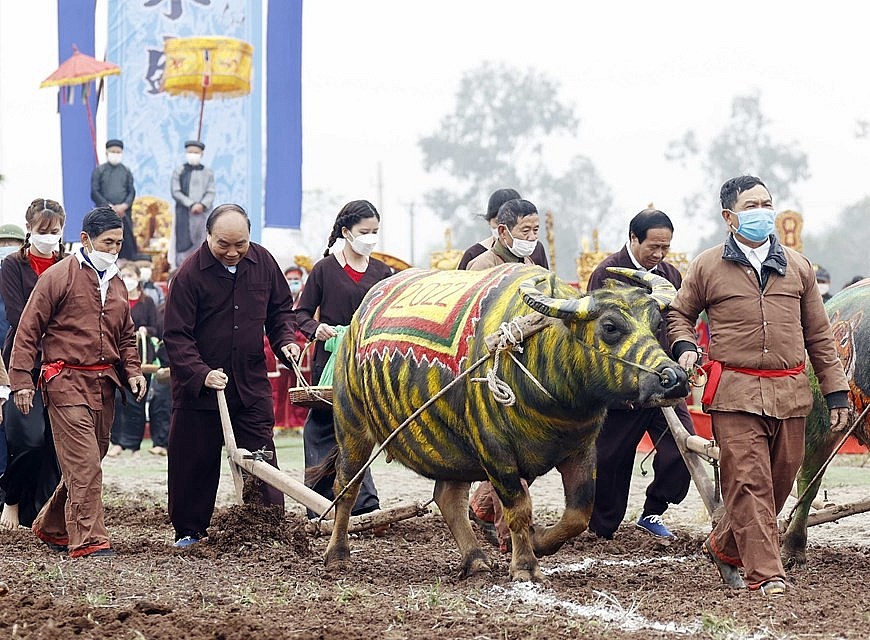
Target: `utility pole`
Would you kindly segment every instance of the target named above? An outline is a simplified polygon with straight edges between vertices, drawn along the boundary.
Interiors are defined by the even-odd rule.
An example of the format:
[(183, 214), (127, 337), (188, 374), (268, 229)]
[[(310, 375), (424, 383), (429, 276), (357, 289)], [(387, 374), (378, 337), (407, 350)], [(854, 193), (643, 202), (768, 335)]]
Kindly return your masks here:
[(409, 206), (410, 239), (410, 263), (416, 267), (415, 254), (415, 221), (414, 202), (411, 202)]
[[(382, 222), (383, 222), (384, 217), (383, 181), (382, 162), (378, 160), (377, 165), (376, 185), (377, 195), (377, 203), (376, 207), (381, 216)], [(387, 246), (383, 226), (382, 224), (380, 231), (380, 239), (382, 250), (386, 251)]]

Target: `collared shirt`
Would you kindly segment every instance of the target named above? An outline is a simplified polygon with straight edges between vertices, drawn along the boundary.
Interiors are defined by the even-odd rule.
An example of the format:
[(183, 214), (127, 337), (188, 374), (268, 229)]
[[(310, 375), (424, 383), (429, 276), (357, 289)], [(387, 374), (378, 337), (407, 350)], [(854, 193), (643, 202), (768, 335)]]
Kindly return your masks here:
[(97, 275), (100, 294), (102, 304), (105, 305), (107, 290), (112, 277), (119, 273), (117, 265), (112, 264), (103, 272), (98, 271), (94, 266), (87, 258), (84, 253), (84, 249), (80, 248), (74, 255), (80, 265), (80, 267), (86, 265), (95, 271)]
[(636, 258), (631, 250), (630, 241), (626, 243), (625, 247), (632, 262), (637, 269), (643, 271), (648, 271), (653, 272), (657, 271), (658, 264), (650, 269), (648, 269), (642, 265)]
[(734, 236), (735, 243), (744, 254), (758, 274), (760, 275), (763, 262), (767, 259), (771, 245), (769, 238), (759, 247), (753, 248), (742, 243)]

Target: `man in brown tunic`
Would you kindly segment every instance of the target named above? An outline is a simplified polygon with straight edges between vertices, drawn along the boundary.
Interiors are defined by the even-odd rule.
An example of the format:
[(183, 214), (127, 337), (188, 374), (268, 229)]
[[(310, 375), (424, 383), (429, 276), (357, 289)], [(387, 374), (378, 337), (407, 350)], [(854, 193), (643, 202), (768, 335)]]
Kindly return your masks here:
[[(839, 359), (811, 263), (804, 256), (780, 244), (773, 232), (775, 215), (771, 195), (761, 180), (748, 175), (728, 180), (721, 188), (722, 217), (731, 232), (724, 244), (704, 251), (693, 261), (667, 316), (674, 355), (685, 369), (693, 369), (698, 359), (694, 329), (699, 313), (707, 309), (710, 331), (708, 379), (703, 404), (711, 415), (713, 432), (719, 446), (725, 514), (703, 546), (726, 583), (733, 588), (759, 589), (768, 596), (785, 592), (785, 571), (780, 558), (777, 516), (788, 496), (803, 458), (805, 420), (813, 401), (805, 364), (807, 353), (831, 413), (832, 430), (843, 429), (848, 421), (847, 381)], [(744, 567), (745, 581), (737, 569)]]
[[(299, 348), (295, 341), (296, 326), (290, 292), (280, 266), (264, 247), (250, 242), (250, 222), (241, 206), (226, 203), (213, 210), (206, 221), (207, 240), (184, 262), (171, 282), (166, 304), (163, 336), (172, 369), (172, 407), (168, 453), (169, 515), (176, 532), (176, 547), (185, 548), (206, 538), (218, 488), (223, 438), (215, 390), (224, 389), (238, 447), (253, 451), (264, 449), (273, 452), (272, 464), (277, 467), (273, 437), (274, 411), (263, 346), (264, 329), (275, 352), (289, 367), (289, 358), (298, 355)], [(283, 506), (283, 493), (261, 482), (259, 503)]]
[(73, 557), (114, 556), (103, 517), (101, 460), (107, 452), (114, 413), (115, 390), (126, 383), (139, 401), (144, 397), (147, 387), (140, 365), (125, 287), (114, 263), (123, 242), (122, 222), (110, 207), (97, 207), (84, 217), (81, 235), (82, 248), (48, 269), (39, 279), (22, 313), (11, 357), (10, 374), (14, 403), (25, 415), (31, 410), (35, 391), (31, 373), (40, 344), (42, 349), (41, 389), (50, 418), (62, 478), (60, 483), (33, 523), (33, 532), (54, 550), (67, 551)]

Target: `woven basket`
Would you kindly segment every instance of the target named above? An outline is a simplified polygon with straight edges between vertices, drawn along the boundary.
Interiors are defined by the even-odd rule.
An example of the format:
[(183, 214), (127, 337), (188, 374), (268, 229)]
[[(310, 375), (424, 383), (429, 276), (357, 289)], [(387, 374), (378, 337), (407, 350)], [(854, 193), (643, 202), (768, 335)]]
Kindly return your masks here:
[(308, 387), (293, 387), (288, 390), (289, 399), (292, 404), (306, 407), (311, 409), (328, 410), (332, 409), (333, 391), (331, 386), (310, 386)]

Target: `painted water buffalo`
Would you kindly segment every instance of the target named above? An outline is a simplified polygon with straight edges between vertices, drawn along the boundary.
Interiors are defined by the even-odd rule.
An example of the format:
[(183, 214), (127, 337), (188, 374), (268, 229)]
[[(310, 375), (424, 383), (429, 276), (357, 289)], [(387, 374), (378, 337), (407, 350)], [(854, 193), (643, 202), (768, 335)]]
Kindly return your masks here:
[[(843, 364), (850, 387), (850, 397), (857, 417), (870, 402), (870, 279), (865, 279), (835, 295), (825, 305), (830, 320), (840, 359)], [(844, 434), (831, 432), (829, 411), (819, 390), (815, 376), (811, 376), (814, 395), (814, 405), (807, 419), (804, 462), (797, 476), (799, 496), (804, 492)], [(816, 498), (821, 481), (820, 477), (809, 489), (795, 511), (783, 540), (782, 555), (786, 566), (806, 564), (807, 520), (811, 502)], [(870, 415), (853, 431), (857, 439), (866, 446), (870, 446)]]
[[(585, 296), (540, 267), (511, 265), (480, 272), (410, 270), (394, 276), (372, 289), (355, 315), (337, 355), (334, 383), (334, 411), (338, 448), (331, 460), (336, 469), (336, 495), (366, 462), (376, 443), (384, 441), (395, 427), (488, 352), (484, 337), (498, 332), (505, 322), (537, 311), (546, 328), (521, 340), (522, 350), (499, 354), (451, 388), (387, 445), (387, 456), (435, 482), (434, 498), (460, 550), (463, 576), (491, 570), (471, 528), (467, 510), (470, 482), (489, 479), (503, 503), (512, 538), (511, 577), (522, 580), (542, 579), (536, 556), (551, 554), (587, 527), (594, 497), (595, 441), (609, 404), (618, 400), (649, 406), (673, 404), (688, 393), (686, 374), (661, 348), (654, 332), (675, 292), (665, 279), (643, 272), (625, 271), (645, 289), (617, 284)], [(562, 475), (567, 507), (555, 526), (531, 528), (532, 507), (520, 479), (532, 480), (556, 467)], [(347, 523), (359, 487), (352, 487), (337, 505), (334, 527), (325, 557), (327, 567), (341, 567), (349, 557)], [(491, 367), (515, 395), (515, 402), (499, 403), (484, 378)]]

